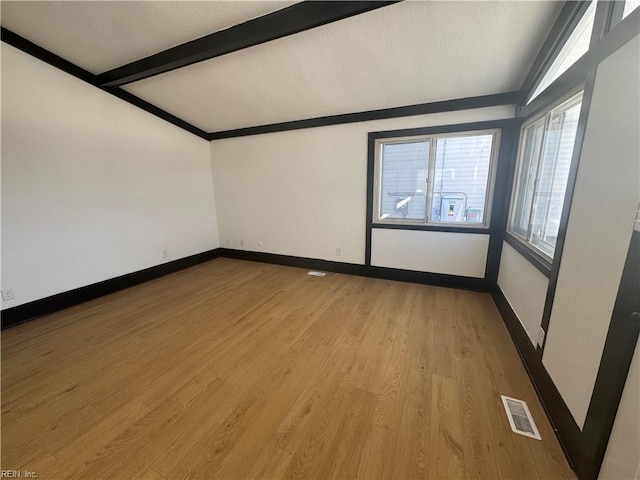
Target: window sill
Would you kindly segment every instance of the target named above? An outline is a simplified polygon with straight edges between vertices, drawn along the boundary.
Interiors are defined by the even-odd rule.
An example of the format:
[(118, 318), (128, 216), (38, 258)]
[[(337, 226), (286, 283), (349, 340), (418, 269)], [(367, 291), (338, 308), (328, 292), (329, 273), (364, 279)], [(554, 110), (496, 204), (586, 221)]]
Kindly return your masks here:
[(429, 225), (412, 224), (390, 223), (374, 223), (370, 226), (375, 229), (389, 229), (406, 230), (429, 231), (440, 232), (459, 233), (482, 234), (490, 234), (490, 228), (483, 226), (479, 227), (471, 226), (463, 226), (457, 225), (453, 226), (443, 225), (437, 225), (433, 224)]
[(552, 265), (549, 261), (534, 251), (523, 242), (509, 232), (505, 232), (505, 241), (543, 274), (548, 278), (550, 277)]

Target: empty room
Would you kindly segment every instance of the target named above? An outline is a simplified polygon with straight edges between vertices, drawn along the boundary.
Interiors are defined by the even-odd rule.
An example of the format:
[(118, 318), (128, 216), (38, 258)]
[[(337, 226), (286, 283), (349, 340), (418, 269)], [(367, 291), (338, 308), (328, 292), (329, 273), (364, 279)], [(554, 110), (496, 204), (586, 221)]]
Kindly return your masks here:
[(639, 0), (533, 1), (157, 1), (1, 1), (1, 462), (1, 478), (74, 479), (515, 479), (640, 480), (640, 140), (640, 4)]

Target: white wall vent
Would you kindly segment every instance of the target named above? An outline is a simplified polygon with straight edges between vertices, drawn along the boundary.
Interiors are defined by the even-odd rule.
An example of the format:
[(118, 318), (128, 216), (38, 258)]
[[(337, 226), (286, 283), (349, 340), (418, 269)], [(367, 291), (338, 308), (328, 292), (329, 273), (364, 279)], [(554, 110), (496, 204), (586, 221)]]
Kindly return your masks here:
[(533, 438), (541, 440), (541, 437), (526, 403), (527, 402), (502, 395), (501, 397), (510, 425), (513, 432)]

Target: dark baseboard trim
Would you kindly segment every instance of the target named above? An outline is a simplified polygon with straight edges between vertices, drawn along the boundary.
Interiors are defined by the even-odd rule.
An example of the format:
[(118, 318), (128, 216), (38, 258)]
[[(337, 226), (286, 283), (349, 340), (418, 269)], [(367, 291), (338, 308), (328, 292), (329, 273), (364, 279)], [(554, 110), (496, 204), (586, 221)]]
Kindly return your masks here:
[(383, 279), (485, 292), (490, 291), (487, 281), (482, 278), (475, 278), (362, 265), (299, 257), (230, 249), (219, 248), (103, 281), (3, 310), (0, 315), (2, 329), (17, 325), (51, 313), (113, 293), (220, 257), (224, 257), (317, 270)]
[(597, 480), (617, 416), (620, 403), (627, 384), (629, 371), (637, 345), (640, 332), (640, 295), (640, 231), (634, 230), (630, 243), (601, 359), (583, 429), (585, 449), (588, 453), (587, 457), (592, 462), (577, 474), (586, 480)]
[(434, 273), (413, 271), (358, 264), (354, 264), (317, 259), (251, 251), (220, 248), (220, 256), (230, 258), (302, 268), (308, 269), (389, 280), (455, 288), (475, 291), (490, 292), (488, 282), (483, 278), (476, 278)]
[(78, 304), (131, 287), (211, 260), (219, 257), (219, 248), (194, 255), (96, 283), (17, 306), (3, 310), (0, 315), (1, 321), (1, 328), (4, 329), (69, 307)]
[(258, 262), (316, 270), (327, 272), (346, 274), (357, 275), (361, 272), (363, 265), (329, 261), (325, 260), (285, 255), (259, 252), (224, 248), (220, 248), (220, 257)]
[(540, 357), (519, 320), (500, 288), (497, 286), (492, 296), (513, 341), (547, 415), (570, 465), (575, 470), (580, 472), (583, 466), (587, 463), (581, 431), (543, 364)]

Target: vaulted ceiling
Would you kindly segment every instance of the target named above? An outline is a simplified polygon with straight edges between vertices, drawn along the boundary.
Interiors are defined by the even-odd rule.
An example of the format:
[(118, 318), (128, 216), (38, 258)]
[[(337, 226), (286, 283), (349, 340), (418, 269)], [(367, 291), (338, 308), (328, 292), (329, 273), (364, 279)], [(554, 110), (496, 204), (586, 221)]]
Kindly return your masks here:
[(218, 45), (234, 35), (214, 37), (215, 48), (231, 52), (121, 85), (125, 90), (203, 130), (213, 132), (348, 113), (514, 91), (519, 89), (563, 5), (555, 1), (409, 1), (376, 5), (369, 10), (291, 34), (292, 26), (283, 24), (288, 17), (274, 17), (274, 12), (301, 10), (301, 3), (281, 1), (2, 1), (0, 13), (2, 26), (101, 78), (100, 74), (216, 32), (249, 32), (259, 37), (266, 23), (259, 24), (253, 29), (238, 30), (238, 25), (273, 13), (272, 30), (281, 27), (285, 36), (251, 46), (251, 37), (234, 45)]

